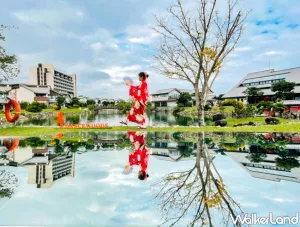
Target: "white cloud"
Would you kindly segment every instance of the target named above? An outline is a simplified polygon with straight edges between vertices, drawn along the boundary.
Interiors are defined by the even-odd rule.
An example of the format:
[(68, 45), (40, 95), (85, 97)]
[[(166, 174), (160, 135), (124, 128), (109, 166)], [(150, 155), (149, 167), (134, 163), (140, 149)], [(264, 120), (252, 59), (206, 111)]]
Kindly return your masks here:
[(265, 52), (264, 55), (284, 55), (288, 54), (284, 51), (267, 51), (269, 52)]
[(150, 25), (132, 25), (134, 26), (129, 26), (126, 30), (128, 37), (128, 41), (132, 43), (145, 44), (150, 44), (154, 42), (159, 36), (156, 32), (151, 29)]
[(17, 11), (12, 14), (20, 21), (24, 23), (27, 23), (43, 25), (50, 27), (59, 26), (64, 23), (71, 21), (80, 20), (84, 18), (84, 13), (78, 10), (76, 11), (70, 8), (67, 9), (58, 7), (57, 9), (41, 9), (35, 10)]
[(280, 198), (271, 198), (271, 200), (276, 202), (279, 203), (293, 203), (298, 201), (292, 200), (294, 199)]
[(114, 66), (106, 69), (100, 70), (110, 75), (111, 76), (113, 81), (116, 82), (120, 82), (124, 76), (132, 76), (136, 74), (137, 74), (138, 70), (142, 69), (141, 68), (141, 66), (137, 65), (130, 65), (132, 66), (127, 66), (123, 67), (119, 66)]
[(63, 1), (57, 2), (59, 3), (50, 2), (49, 6), (46, 8), (29, 9), (25, 10), (19, 10), (11, 13), (13, 16), (22, 23), (27, 24), (37, 28), (32, 30), (33, 31), (40, 35), (46, 35), (44, 34), (55, 36), (66, 36), (69, 38), (75, 38), (74, 34), (68, 31), (69, 29), (64, 25), (69, 25), (75, 22), (79, 22), (87, 18), (84, 12), (80, 8), (75, 8), (71, 5)]
[(99, 212), (101, 208), (97, 203), (94, 203), (90, 205), (87, 209), (88, 210), (91, 212)]
[(245, 52), (253, 50), (253, 48), (249, 46), (246, 46), (242, 47), (237, 47), (235, 50), (235, 52)]
[(91, 44), (91, 48), (95, 51), (98, 52), (103, 48), (103, 46), (100, 42), (96, 42), (96, 43)]

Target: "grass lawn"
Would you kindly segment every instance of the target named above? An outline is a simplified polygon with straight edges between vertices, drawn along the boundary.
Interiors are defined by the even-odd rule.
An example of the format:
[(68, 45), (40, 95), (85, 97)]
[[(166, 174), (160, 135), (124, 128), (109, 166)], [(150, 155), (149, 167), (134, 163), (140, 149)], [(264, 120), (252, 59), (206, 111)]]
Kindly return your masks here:
[[(237, 124), (246, 124), (250, 122), (258, 123), (261, 124), (265, 125), (266, 124), (265, 121), (266, 117), (255, 117), (251, 118), (252, 117), (248, 118), (243, 118), (239, 119), (235, 118), (226, 118), (228, 125), (226, 126), (231, 127), (232, 127)], [(297, 121), (283, 119), (281, 118), (276, 118), (279, 119), (282, 124), (291, 123), (297, 123)]]
[[(67, 113), (82, 113), (87, 111), (83, 108), (65, 108), (67, 109), (62, 109), (62, 112)], [(52, 109), (43, 109), (41, 113), (50, 113), (55, 111)], [(22, 110), (22, 113), (29, 114), (37, 114), (39, 113), (34, 113), (26, 111), (27, 110)]]
[[(186, 127), (182, 126), (168, 127), (148, 127), (145, 131), (160, 132), (199, 132), (203, 131), (208, 132), (300, 132), (300, 123), (287, 123), (289, 124), (271, 125), (254, 126), (234, 127), (222, 127), (224, 128), (211, 126), (205, 127)], [(18, 127), (4, 128), (0, 130), (0, 136), (33, 136), (50, 135), (54, 135), (60, 132), (66, 133), (79, 132), (92, 132), (115, 131), (140, 131), (135, 127), (131, 127), (118, 126), (105, 129), (92, 129), (88, 128), (76, 129), (64, 129), (49, 127)]]

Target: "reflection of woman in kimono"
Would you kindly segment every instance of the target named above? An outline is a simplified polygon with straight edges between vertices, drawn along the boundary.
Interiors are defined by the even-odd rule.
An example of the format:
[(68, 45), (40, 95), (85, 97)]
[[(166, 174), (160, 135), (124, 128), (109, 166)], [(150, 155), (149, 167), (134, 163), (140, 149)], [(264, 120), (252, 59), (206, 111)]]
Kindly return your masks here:
[[(129, 158), (129, 165), (130, 167), (135, 165), (140, 166), (140, 169), (138, 173), (138, 178), (141, 180), (146, 180), (149, 176), (147, 173), (148, 162), (149, 156), (149, 150), (146, 146), (144, 133), (140, 132), (128, 132), (128, 137), (130, 140), (134, 148), (134, 152), (130, 153)], [(125, 169), (129, 167), (127, 166), (126, 165)]]
[(128, 124), (128, 121), (136, 123), (140, 125), (139, 128), (146, 128), (145, 125), (146, 122), (145, 117), (145, 111), (147, 104), (148, 103), (150, 99), (149, 100), (148, 86), (146, 81), (149, 76), (146, 72), (142, 72), (140, 73), (139, 74), (139, 81), (141, 81), (141, 83), (139, 86), (135, 86), (131, 84), (127, 80), (126, 85), (130, 87), (129, 91), (130, 99), (134, 102), (132, 107), (125, 121), (121, 121), (120, 123), (126, 125)]

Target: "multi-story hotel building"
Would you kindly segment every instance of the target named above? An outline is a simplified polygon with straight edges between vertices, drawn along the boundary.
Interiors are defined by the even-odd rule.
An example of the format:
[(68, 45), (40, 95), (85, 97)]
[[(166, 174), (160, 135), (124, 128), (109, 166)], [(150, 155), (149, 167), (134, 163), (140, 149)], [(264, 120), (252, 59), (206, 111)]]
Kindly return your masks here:
[(30, 69), (30, 84), (39, 85), (48, 85), (54, 90), (64, 95), (68, 95), (72, 97), (77, 97), (77, 81), (76, 74), (72, 75), (68, 75), (61, 72), (57, 71), (53, 65), (49, 64), (38, 64), (38, 66)]

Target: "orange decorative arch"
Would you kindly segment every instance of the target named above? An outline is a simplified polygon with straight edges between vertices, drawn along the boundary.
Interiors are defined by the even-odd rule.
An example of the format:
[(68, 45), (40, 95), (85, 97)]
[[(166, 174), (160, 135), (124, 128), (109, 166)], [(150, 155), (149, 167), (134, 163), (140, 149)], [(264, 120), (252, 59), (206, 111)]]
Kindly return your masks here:
[(4, 146), (9, 150), (7, 151), (13, 151), (17, 148), (19, 144), (19, 140), (18, 138), (14, 138), (13, 141), (12, 145), (10, 147), (10, 142), (8, 138), (5, 138), (3, 141)]
[[(7, 121), (12, 122), (13, 122), (17, 121), (20, 116), (21, 110), (20, 104), (15, 100), (10, 100), (6, 105), (5, 110), (5, 114)], [(11, 116), (11, 108), (12, 104), (14, 106), (15, 112), (14, 116)]]

